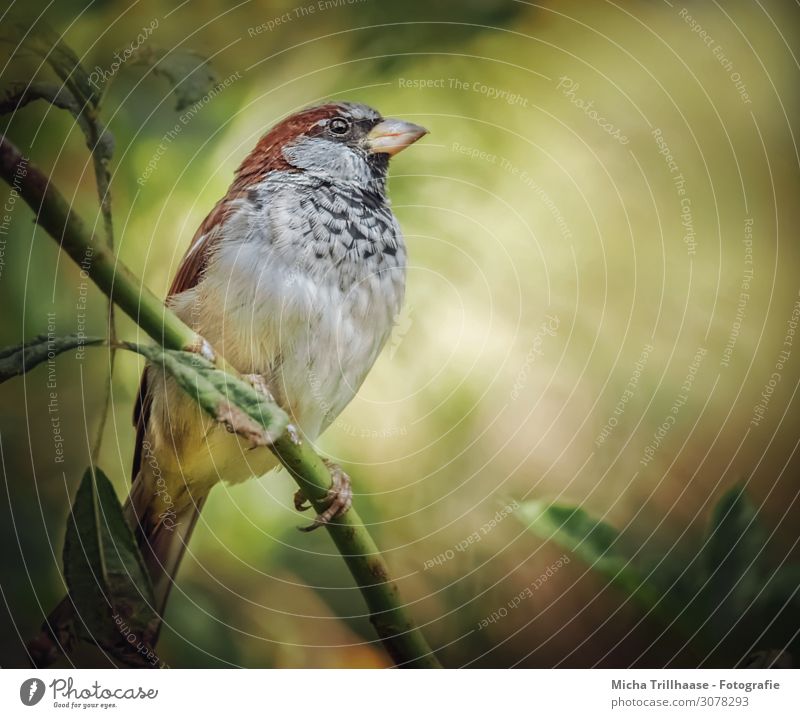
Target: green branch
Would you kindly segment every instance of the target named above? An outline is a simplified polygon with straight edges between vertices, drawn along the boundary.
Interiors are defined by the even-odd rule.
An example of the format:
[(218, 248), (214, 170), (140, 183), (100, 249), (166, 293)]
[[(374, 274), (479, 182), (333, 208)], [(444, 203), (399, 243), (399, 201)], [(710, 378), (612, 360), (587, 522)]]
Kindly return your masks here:
[[(0, 139), (0, 175), (15, 188), (35, 213), (37, 223), (58, 242), (62, 250), (84, 269), (99, 288), (149, 335), (166, 349), (200, 351), (208, 358), (214, 359), (219, 368), (238, 376), (237, 372), (220, 357), (215, 359), (204, 339), (186, 325), (143, 285), (142, 281), (117, 260), (111, 249), (96, 240), (44, 174), (27, 161), (6, 137)], [(403, 667), (436, 668), (441, 666), (422, 635), (405, 613), (396, 584), (389, 578), (387, 566), (355, 508), (330, 522), (326, 527), (363, 595), (370, 613), (370, 620), (393, 661)], [(292, 438), (291, 432), (284, 432), (269, 448), (288, 470), (318, 513), (323, 511), (331, 480), (328, 468), (311, 447)]]

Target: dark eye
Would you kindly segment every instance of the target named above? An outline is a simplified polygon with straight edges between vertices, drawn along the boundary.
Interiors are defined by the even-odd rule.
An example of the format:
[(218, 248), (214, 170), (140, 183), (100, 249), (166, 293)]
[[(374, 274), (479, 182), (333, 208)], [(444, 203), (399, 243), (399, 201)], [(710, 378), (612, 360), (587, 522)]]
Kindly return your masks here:
[(328, 126), (329, 131), (333, 134), (341, 136), (346, 135), (349, 131), (351, 126), (349, 121), (341, 117), (336, 117), (331, 120)]

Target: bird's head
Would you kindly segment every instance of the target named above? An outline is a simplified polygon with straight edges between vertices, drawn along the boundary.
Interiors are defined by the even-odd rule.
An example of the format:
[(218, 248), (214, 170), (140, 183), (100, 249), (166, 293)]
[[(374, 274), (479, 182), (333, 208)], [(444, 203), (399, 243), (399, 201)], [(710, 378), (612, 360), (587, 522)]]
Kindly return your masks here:
[(290, 116), (279, 123), (266, 134), (241, 166), (237, 175), (248, 177), (248, 184), (274, 170), (310, 172), (333, 181), (354, 182), (366, 186), (383, 183), (390, 157), (412, 144), (428, 132), (424, 127), (402, 120), (382, 118), (378, 112), (363, 104), (344, 102), (325, 104), (305, 109)]

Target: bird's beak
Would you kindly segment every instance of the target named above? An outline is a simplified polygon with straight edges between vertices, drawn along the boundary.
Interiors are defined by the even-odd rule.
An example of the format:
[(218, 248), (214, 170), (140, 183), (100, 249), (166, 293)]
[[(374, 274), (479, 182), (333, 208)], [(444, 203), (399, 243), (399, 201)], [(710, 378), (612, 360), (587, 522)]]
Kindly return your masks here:
[(389, 118), (383, 120), (372, 129), (367, 136), (365, 143), (369, 152), (374, 154), (383, 153), (392, 156), (409, 146), (429, 132), (426, 128), (403, 120)]

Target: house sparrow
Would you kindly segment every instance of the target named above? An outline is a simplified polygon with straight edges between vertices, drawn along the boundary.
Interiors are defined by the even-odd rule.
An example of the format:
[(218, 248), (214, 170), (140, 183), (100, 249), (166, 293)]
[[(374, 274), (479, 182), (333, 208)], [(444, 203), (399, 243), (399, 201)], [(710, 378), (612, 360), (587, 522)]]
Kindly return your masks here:
[[(386, 176), (390, 157), (421, 138), (428, 130), (407, 121), (383, 118), (374, 109), (357, 103), (330, 103), (300, 111), (274, 126), (242, 162), (227, 193), (201, 224), (174, 278), (166, 304), (263, 392), (269, 392), (307, 441), (316, 439), (353, 398), (389, 336), (404, 296), (406, 248), (386, 195)], [(126, 508), (153, 580), (158, 612), (162, 613), (184, 549), (210, 489), (219, 482), (238, 483), (275, 468), (278, 460), (267, 449), (251, 449), (247, 442), (206, 416), (169, 376), (151, 366), (144, 373), (134, 415), (137, 433), (132, 486)], [(349, 507), (351, 494), (347, 475), (330, 463), (334, 486), (329, 507), (310, 527), (320, 526)], [(298, 495), (296, 508), (308, 508)]]

